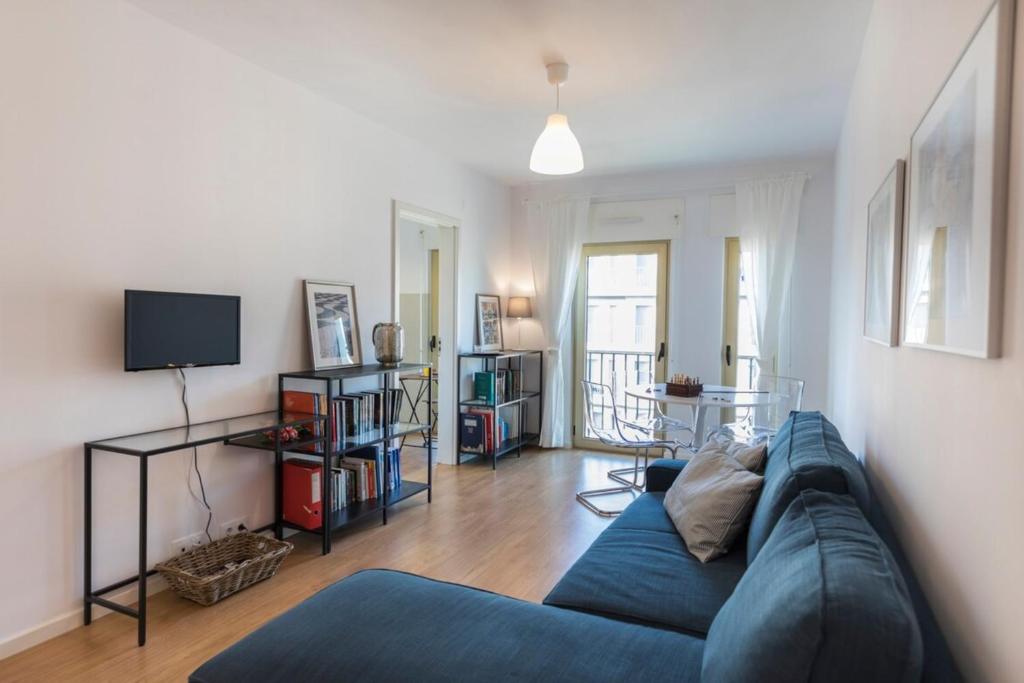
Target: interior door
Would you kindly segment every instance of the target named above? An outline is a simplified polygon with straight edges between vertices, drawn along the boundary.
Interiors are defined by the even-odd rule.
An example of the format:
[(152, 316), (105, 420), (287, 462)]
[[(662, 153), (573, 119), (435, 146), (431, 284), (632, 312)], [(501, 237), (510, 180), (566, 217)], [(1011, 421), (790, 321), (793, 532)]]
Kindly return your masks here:
[[(668, 241), (595, 244), (585, 245), (582, 253), (575, 299), (575, 366), (574, 397), (579, 391), (579, 380), (585, 379), (611, 385), (613, 374), (616, 378), (615, 405), (628, 416), (645, 415), (650, 406), (646, 402), (624, 396), (625, 386), (664, 381), (667, 363)], [(600, 448), (600, 444), (587, 429), (583, 401), (575, 399), (574, 444), (582, 448)]]
[(437, 370), (440, 352), (439, 297), (440, 291), (440, 249), (431, 249), (429, 253), (429, 303), (428, 346), (431, 367)]

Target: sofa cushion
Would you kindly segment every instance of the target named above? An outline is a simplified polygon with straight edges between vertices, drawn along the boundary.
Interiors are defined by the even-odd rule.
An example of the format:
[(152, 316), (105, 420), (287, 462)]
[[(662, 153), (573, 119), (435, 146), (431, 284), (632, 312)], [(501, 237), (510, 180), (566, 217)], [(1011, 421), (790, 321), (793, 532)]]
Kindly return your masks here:
[(867, 521), (851, 496), (807, 490), (800, 492), (782, 516), (766, 543), (716, 618), (708, 634), (703, 663), (703, 681), (919, 681), (922, 651), (920, 635), (904, 581), (890, 552)]
[[(545, 604), (588, 612), (632, 622), (648, 624), (701, 636), (705, 635), (717, 612), (728, 598), (744, 572), (746, 554), (742, 544), (713, 562), (704, 565), (688, 551), (682, 538), (674, 531), (610, 528), (601, 534), (544, 599)], [(626, 510), (638, 505), (652, 494), (645, 494)]]
[(643, 494), (630, 504), (626, 508), (610, 525), (609, 529), (652, 531), (658, 531), (678, 535), (677, 531), (672, 521), (667, 514), (664, 505), (665, 492)]
[(687, 460), (664, 459), (657, 459), (647, 467), (645, 478), (646, 483), (645, 488), (648, 492), (666, 492), (678, 475), (683, 469), (687, 463)]
[(870, 496), (867, 482), (861, 465), (846, 447), (835, 427), (818, 412), (794, 412), (773, 439), (768, 455), (762, 492), (751, 517), (747, 544), (748, 564), (752, 562), (783, 513), (801, 490), (810, 489), (852, 495), (865, 513), (870, 509)]
[(350, 680), (372, 682), (412, 680), (423, 682), (540, 680), (597, 681), (629, 679), (699, 681), (703, 640), (689, 636), (538, 605), (479, 590), (392, 571), (368, 569), (332, 585), (273, 620), (205, 663), (190, 676), (192, 683), (282, 683)]

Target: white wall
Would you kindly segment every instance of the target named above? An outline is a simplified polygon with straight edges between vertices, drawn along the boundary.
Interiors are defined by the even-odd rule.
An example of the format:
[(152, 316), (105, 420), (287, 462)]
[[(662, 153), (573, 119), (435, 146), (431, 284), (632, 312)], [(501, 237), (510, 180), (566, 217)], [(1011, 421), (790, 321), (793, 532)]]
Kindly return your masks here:
[[(573, 178), (514, 189), (512, 209), (513, 236), (526, 233), (524, 200), (550, 198), (567, 194), (588, 194), (603, 202), (659, 198), (680, 200), (684, 213), (678, 226), (665, 219), (661, 228), (636, 230), (628, 224), (621, 226), (617, 237), (606, 225), (588, 238), (594, 242), (670, 239), (670, 267), (668, 371), (702, 376), (706, 381), (718, 381), (721, 375), (724, 237), (734, 236), (734, 190), (736, 181), (802, 170), (811, 174), (803, 199), (794, 268), (791, 307), (791, 328), (800, 332), (792, 336), (788, 357), (780, 359), (780, 371), (806, 379), (805, 408), (823, 409), (827, 395), (828, 306), (834, 184), (831, 158), (783, 160), (629, 175)], [(509, 292), (532, 294), (532, 272), (528, 253), (513, 251)], [(543, 338), (538, 321), (527, 321), (523, 328), (524, 345), (543, 346)]]
[[(243, 314), (242, 363), (237, 367), (194, 369), (190, 373), (193, 418), (199, 421), (276, 407), (276, 373), (309, 366), (301, 288), (302, 278), (342, 279), (356, 283), (364, 354), (372, 362), (371, 325), (390, 316), (391, 202), (392, 198), (460, 218), (460, 347), (472, 345), (474, 292), (505, 290), (509, 211), (509, 190), (412, 142), (127, 4), (108, 0), (16, 0), (0, 4), (0, 81), (5, 85), (0, 117), (0, 226), (5, 263), (0, 271), (0, 411), (5, 437), (0, 467), (0, 516), (7, 520), (5, 561), (0, 566), (0, 656), (77, 623), (82, 591), (82, 441), (182, 423), (178, 381), (171, 372), (122, 372), (122, 291), (128, 288), (241, 294)], [(99, 586), (134, 573), (137, 460), (99, 453), (96, 457), (95, 580)], [(268, 523), (272, 513), (270, 458), (254, 451), (207, 446), (199, 456), (217, 521), (247, 515), (253, 524)], [(150, 557), (164, 559), (171, 539), (200, 530), (206, 518), (186, 494), (187, 455), (159, 455), (150, 464)]]
[(1019, 681), (1024, 674), (1024, 651), (1019, 642), (1024, 593), (1020, 582), (1024, 572), (1024, 460), (1019, 442), (1020, 409), (1024, 402), (1024, 305), (1020, 284), (1024, 255), (1020, 247), (1022, 162), (1021, 136), (1024, 126), (1020, 97), (1024, 89), (1024, 11), (1018, 10), (1011, 165), (1004, 345), (1003, 359), (981, 360), (912, 348), (883, 348), (862, 339), (866, 205), (897, 158), (907, 158), (910, 137), (990, 3), (986, 0), (907, 0), (903, 2), (875, 2), (837, 154), (831, 333), (831, 414), (852, 449), (863, 456), (883, 503), (894, 520), (954, 651), (970, 680)]

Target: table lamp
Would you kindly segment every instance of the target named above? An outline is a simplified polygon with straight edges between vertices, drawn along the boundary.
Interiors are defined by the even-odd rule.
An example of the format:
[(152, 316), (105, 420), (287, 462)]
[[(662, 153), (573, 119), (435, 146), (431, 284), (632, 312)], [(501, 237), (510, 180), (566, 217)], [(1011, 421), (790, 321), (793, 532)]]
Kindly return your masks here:
[(510, 318), (515, 318), (517, 321), (517, 347), (521, 348), (521, 322), (523, 318), (532, 318), (532, 309), (529, 297), (521, 296), (511, 296), (508, 301), (507, 311), (506, 315)]

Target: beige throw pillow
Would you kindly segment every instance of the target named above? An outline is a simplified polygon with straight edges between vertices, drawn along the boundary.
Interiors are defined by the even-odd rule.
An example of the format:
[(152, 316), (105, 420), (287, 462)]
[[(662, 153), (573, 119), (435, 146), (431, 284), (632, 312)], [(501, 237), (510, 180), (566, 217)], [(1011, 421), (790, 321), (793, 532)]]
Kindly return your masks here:
[(667, 513), (692, 554), (705, 563), (726, 553), (738, 535), (748, 522), (762, 485), (763, 477), (750, 471), (744, 464), (721, 449), (701, 450), (683, 469), (665, 495), (664, 504)]
[(711, 440), (704, 444), (698, 453), (705, 453), (711, 451), (722, 451), (734, 457), (750, 471), (756, 473), (762, 473), (766, 461), (767, 443), (763, 442), (755, 445), (750, 445), (740, 442), (734, 442), (726, 440), (719, 441)]

